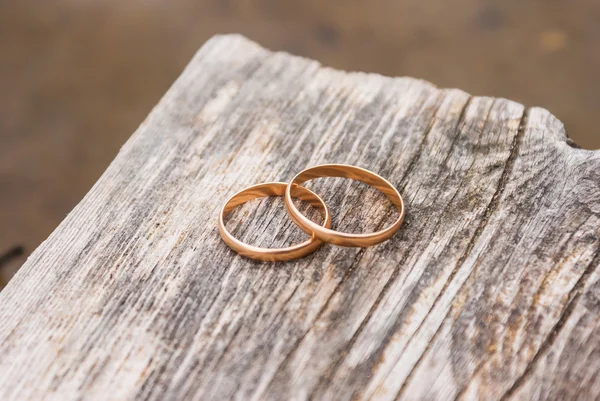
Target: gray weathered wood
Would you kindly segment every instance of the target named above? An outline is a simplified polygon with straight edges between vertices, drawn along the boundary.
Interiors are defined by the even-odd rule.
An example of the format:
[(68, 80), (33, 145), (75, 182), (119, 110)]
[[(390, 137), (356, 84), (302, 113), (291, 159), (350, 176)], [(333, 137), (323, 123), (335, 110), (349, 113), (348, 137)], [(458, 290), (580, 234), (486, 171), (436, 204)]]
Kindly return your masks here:
[[(598, 399), (600, 395), (600, 153), (578, 149), (567, 139), (562, 124), (545, 109), (524, 107), (509, 100), (470, 96), (460, 90), (441, 90), (415, 79), (335, 71), (308, 60), (268, 51), (239, 36), (221, 36), (208, 41), (89, 193), (32, 256), (0, 295), (0, 400), (44, 399), (340, 399)], [(366, 250), (324, 246), (313, 255), (293, 262), (273, 264), (248, 261), (229, 250), (216, 234), (217, 211), (228, 196), (246, 186), (269, 180), (286, 181), (304, 167), (327, 162), (355, 164), (384, 175), (401, 190), (407, 205), (406, 222), (394, 239)], [(376, 192), (343, 180), (324, 180), (313, 187), (328, 201), (337, 228), (348, 231), (373, 230), (392, 218), (391, 209)], [(303, 237), (289, 224), (281, 201), (258, 201), (240, 208), (229, 223), (243, 239), (262, 245), (283, 244)]]

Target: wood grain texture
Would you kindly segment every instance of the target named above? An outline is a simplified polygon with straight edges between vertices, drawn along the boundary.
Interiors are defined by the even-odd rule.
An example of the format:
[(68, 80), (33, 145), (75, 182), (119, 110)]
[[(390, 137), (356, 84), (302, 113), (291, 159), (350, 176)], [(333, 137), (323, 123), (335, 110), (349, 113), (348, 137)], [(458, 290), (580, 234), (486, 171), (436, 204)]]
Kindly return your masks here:
[[(220, 36), (206, 43), (89, 193), (30, 258), (0, 295), (0, 400), (49, 399), (321, 399), (326, 400), (371, 399), (597, 399), (600, 395), (600, 153), (576, 148), (568, 141), (561, 123), (548, 112), (502, 99), (472, 97), (460, 90), (441, 90), (421, 80), (335, 71), (308, 60), (266, 50), (239, 36)], [(322, 163), (347, 163), (367, 168), (389, 179), (403, 194), (407, 207), (406, 222), (393, 239), (367, 250), (326, 246), (307, 258), (285, 263), (258, 263), (239, 257), (223, 244), (215, 230), (219, 207), (233, 193), (256, 182), (288, 180), (302, 168)], [(343, 180), (325, 180), (312, 187), (325, 198), (333, 213), (333, 226), (346, 231), (375, 230), (393, 219), (392, 209), (376, 192)], [(242, 239), (264, 246), (302, 239), (286, 217), (281, 201), (251, 203), (235, 211), (229, 223)]]

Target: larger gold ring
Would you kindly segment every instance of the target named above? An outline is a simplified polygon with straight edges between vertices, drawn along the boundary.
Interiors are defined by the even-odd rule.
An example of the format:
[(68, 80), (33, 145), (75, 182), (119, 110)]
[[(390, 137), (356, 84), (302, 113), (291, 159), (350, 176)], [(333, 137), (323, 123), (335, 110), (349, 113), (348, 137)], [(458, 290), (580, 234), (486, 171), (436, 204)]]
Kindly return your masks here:
[[(284, 198), (286, 207), (293, 221), (304, 231), (315, 236), (325, 242), (348, 247), (368, 247), (382, 242), (393, 236), (399, 229), (404, 219), (405, 211), (403, 200), (396, 188), (385, 179), (374, 173), (358, 167), (340, 164), (329, 164), (309, 168), (302, 171), (291, 180), (286, 189)], [(297, 186), (309, 180), (322, 177), (342, 177), (357, 180), (367, 184), (379, 190), (388, 197), (397, 208), (399, 213), (399, 218), (390, 226), (380, 231), (364, 234), (357, 234), (345, 233), (332, 230), (327, 227), (322, 227), (305, 217), (293, 204), (291, 194)]]
[[(218, 224), (218, 230), (224, 242), (232, 249), (241, 255), (252, 259), (264, 261), (284, 261), (302, 257), (307, 255), (313, 252), (324, 243), (311, 234), (311, 238), (305, 242), (285, 248), (262, 248), (249, 245), (242, 242), (232, 236), (226, 228), (224, 222), (225, 217), (236, 207), (250, 200), (261, 197), (272, 196), (282, 196), (286, 190), (287, 184), (279, 182), (270, 182), (251, 186), (241, 191), (232, 196), (225, 204), (219, 213)], [(330, 227), (331, 223), (331, 217), (328, 209), (323, 200), (313, 192), (298, 185), (294, 191), (294, 197), (308, 202), (313, 206), (319, 208), (324, 217), (323, 227)]]

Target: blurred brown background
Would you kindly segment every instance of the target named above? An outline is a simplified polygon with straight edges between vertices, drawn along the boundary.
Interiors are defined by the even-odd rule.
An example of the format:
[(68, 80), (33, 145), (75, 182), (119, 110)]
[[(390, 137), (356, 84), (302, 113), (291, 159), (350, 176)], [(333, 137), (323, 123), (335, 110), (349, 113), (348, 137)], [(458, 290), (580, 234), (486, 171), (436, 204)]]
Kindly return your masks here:
[[(600, 108), (600, 0), (345, 0), (178, 0), (119, 1), (115, 0), (0, 0), (0, 265), (0, 286), (87, 192), (131, 134), (202, 44), (214, 33), (239, 32), (269, 48), (314, 58), (337, 68), (375, 72), (393, 76), (406, 75), (426, 79), (442, 87), (458, 87), (474, 94), (499, 96), (550, 109), (564, 122), (572, 139), (584, 148), (600, 148), (600, 133), (595, 118)], [(20, 257), (17, 245), (25, 247)]]

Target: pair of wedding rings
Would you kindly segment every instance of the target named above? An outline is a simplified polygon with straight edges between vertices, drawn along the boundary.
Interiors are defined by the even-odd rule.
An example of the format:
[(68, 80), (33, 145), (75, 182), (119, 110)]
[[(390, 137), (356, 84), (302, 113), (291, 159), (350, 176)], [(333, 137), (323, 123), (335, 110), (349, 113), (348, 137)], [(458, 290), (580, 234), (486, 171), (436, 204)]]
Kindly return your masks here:
[[(309, 168), (296, 175), (288, 184), (279, 182), (272, 182), (255, 185), (238, 192), (227, 201), (219, 213), (218, 224), (219, 233), (226, 244), (240, 255), (253, 259), (264, 261), (285, 261), (305, 256), (313, 252), (325, 242), (346, 247), (366, 247), (380, 243), (392, 237), (402, 224), (405, 215), (404, 204), (401, 196), (394, 186), (386, 180), (373, 172), (354, 166), (339, 164), (328, 164)], [(313, 192), (301, 186), (303, 182), (322, 177), (343, 177), (360, 181), (379, 190), (390, 199), (399, 212), (399, 216), (393, 224), (377, 232), (361, 234), (354, 234), (335, 231), (331, 229), (331, 216), (328, 208), (322, 199)], [(308, 240), (299, 244), (284, 248), (260, 248), (246, 244), (233, 237), (226, 228), (224, 222), (226, 216), (236, 207), (252, 199), (268, 196), (283, 196), (289, 217), (305, 232), (312, 237)], [(306, 201), (320, 210), (324, 217), (322, 225), (317, 224), (306, 217), (299, 211), (292, 201), (292, 197)]]

